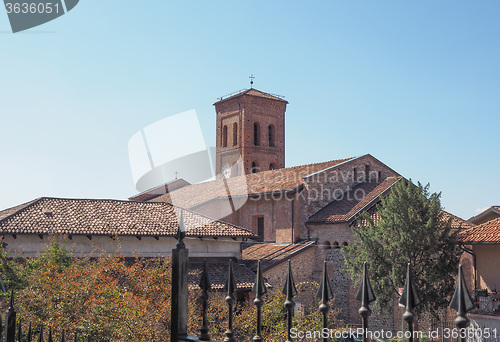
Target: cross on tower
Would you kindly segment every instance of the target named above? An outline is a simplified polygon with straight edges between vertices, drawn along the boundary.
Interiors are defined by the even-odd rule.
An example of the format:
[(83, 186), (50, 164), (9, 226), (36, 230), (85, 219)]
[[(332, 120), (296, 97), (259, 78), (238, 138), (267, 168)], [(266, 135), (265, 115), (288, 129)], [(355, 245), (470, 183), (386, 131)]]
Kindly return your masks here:
[(251, 79), (250, 85), (251, 83), (251, 88), (253, 88), (253, 80), (255, 77), (253, 75), (252, 73), (251, 76), (248, 77)]

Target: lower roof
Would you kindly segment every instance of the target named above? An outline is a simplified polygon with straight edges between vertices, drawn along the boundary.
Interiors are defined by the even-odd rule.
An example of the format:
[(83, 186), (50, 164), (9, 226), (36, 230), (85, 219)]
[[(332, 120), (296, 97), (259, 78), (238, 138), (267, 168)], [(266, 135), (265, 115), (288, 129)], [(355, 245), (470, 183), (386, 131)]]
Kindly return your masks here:
[(56, 234), (79, 235), (144, 236), (176, 236), (179, 225), (178, 215), (182, 210), (182, 215), (186, 236), (201, 237), (218, 237), (251, 238), (255, 235), (249, 230), (176, 207), (171, 204), (163, 202), (141, 202), (114, 200), (88, 199), (73, 199), (43, 197), (12, 208), (0, 211), (0, 235), (11, 234)]
[(471, 228), (459, 234), (459, 241), (463, 244), (500, 244), (500, 218), (497, 218), (490, 221), (488, 221), (476, 227)]

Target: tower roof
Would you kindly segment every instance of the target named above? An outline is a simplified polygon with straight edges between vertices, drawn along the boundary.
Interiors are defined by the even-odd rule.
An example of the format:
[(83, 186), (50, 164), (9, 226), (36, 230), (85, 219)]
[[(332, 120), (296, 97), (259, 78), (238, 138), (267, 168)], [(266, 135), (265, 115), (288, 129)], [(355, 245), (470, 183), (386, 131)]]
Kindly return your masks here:
[(271, 94), (263, 92), (254, 88), (249, 88), (251, 89), (244, 89), (237, 91), (237, 92), (226, 95), (219, 98), (219, 101), (215, 102), (214, 105), (221, 102), (225, 102), (225, 101), (246, 95), (268, 99), (283, 102), (287, 104), (288, 104), (288, 102), (278, 95), (274, 94)]

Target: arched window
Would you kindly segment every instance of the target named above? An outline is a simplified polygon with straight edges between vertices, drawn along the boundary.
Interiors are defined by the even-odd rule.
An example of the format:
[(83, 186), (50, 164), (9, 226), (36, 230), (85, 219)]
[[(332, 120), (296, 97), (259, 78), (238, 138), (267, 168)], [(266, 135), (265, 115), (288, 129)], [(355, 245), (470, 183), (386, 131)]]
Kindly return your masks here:
[(275, 168), (274, 162), (273, 164), (272, 162), (269, 166), (269, 170), (274, 170)]
[(274, 125), (269, 125), (268, 128), (269, 146), (274, 147), (275, 147), (275, 130)]
[(251, 174), (252, 173), (257, 173), (259, 168), (258, 167), (256, 163), (257, 162), (252, 162)]
[(223, 126), (222, 137), (222, 147), (227, 147), (227, 126), (225, 125)]
[(236, 146), (238, 142), (238, 125), (239, 124), (235, 123), (233, 125), (233, 146)]
[(260, 130), (259, 123), (255, 122), (257, 123), (254, 123), (254, 145), (258, 146), (259, 144), (260, 146)]

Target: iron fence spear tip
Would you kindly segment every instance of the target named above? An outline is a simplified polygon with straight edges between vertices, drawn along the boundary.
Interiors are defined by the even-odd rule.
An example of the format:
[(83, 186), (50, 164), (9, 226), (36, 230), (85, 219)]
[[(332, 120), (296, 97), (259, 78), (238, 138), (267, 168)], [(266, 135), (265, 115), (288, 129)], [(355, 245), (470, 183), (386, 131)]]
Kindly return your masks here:
[(376, 296), (375, 296), (369, 280), (367, 269), (367, 264), (368, 263), (364, 262), (363, 269), (363, 276), (361, 285), (356, 295), (356, 299), (361, 302), (360, 314), (363, 316), (363, 314), (368, 313), (368, 315), (372, 312), (369, 308), (370, 303), (376, 300)]
[(236, 289), (236, 285), (234, 277), (232, 262), (231, 258), (229, 261), (228, 277), (225, 285), (225, 289), (227, 293), (227, 295), (232, 297), (232, 296)]
[(49, 329), (48, 342), (53, 342), (51, 327), (49, 327)]
[(464, 328), (468, 326), (470, 320), (466, 317), (466, 313), (474, 308), (474, 304), (468, 290), (466, 282), (463, 274), (462, 265), (459, 265), (457, 283), (454, 294), (450, 303), (450, 308), (454, 310), (458, 313), (455, 323), (458, 328)]
[(256, 277), (252, 291), (253, 292), (259, 296), (260, 296), (266, 293), (267, 291), (262, 274), (261, 265), (261, 260), (259, 260), (258, 263), (257, 268)]
[(321, 281), (320, 286), (316, 294), (316, 296), (322, 299), (322, 303), (325, 304), (331, 299), (333, 298), (333, 294), (328, 277), (327, 270), (327, 265), (326, 261), (324, 261), (323, 268), (323, 272)]
[(38, 342), (43, 342), (43, 323), (40, 327), (40, 332), (38, 340)]
[(208, 274), (206, 260), (204, 260), (203, 269), (200, 281), (200, 287), (202, 290), (203, 291), (208, 291), (211, 289), (211, 285)]
[(407, 309), (407, 311), (411, 311), (417, 306), (421, 304), (421, 300), (420, 300), (415, 282), (413, 276), (412, 268), (411, 263), (408, 263), (407, 270), (407, 274), (405, 282), (402, 293), (400, 298), (399, 303)]
[(291, 264), (290, 260), (288, 260), (288, 269), (287, 276), (285, 282), (285, 284), (282, 292), (287, 296), (287, 300), (291, 300), (297, 293), (297, 291), (293, 277), (292, 273)]
[(28, 331), (27, 342), (31, 342), (32, 338), (32, 328), (31, 323), (30, 321)]

